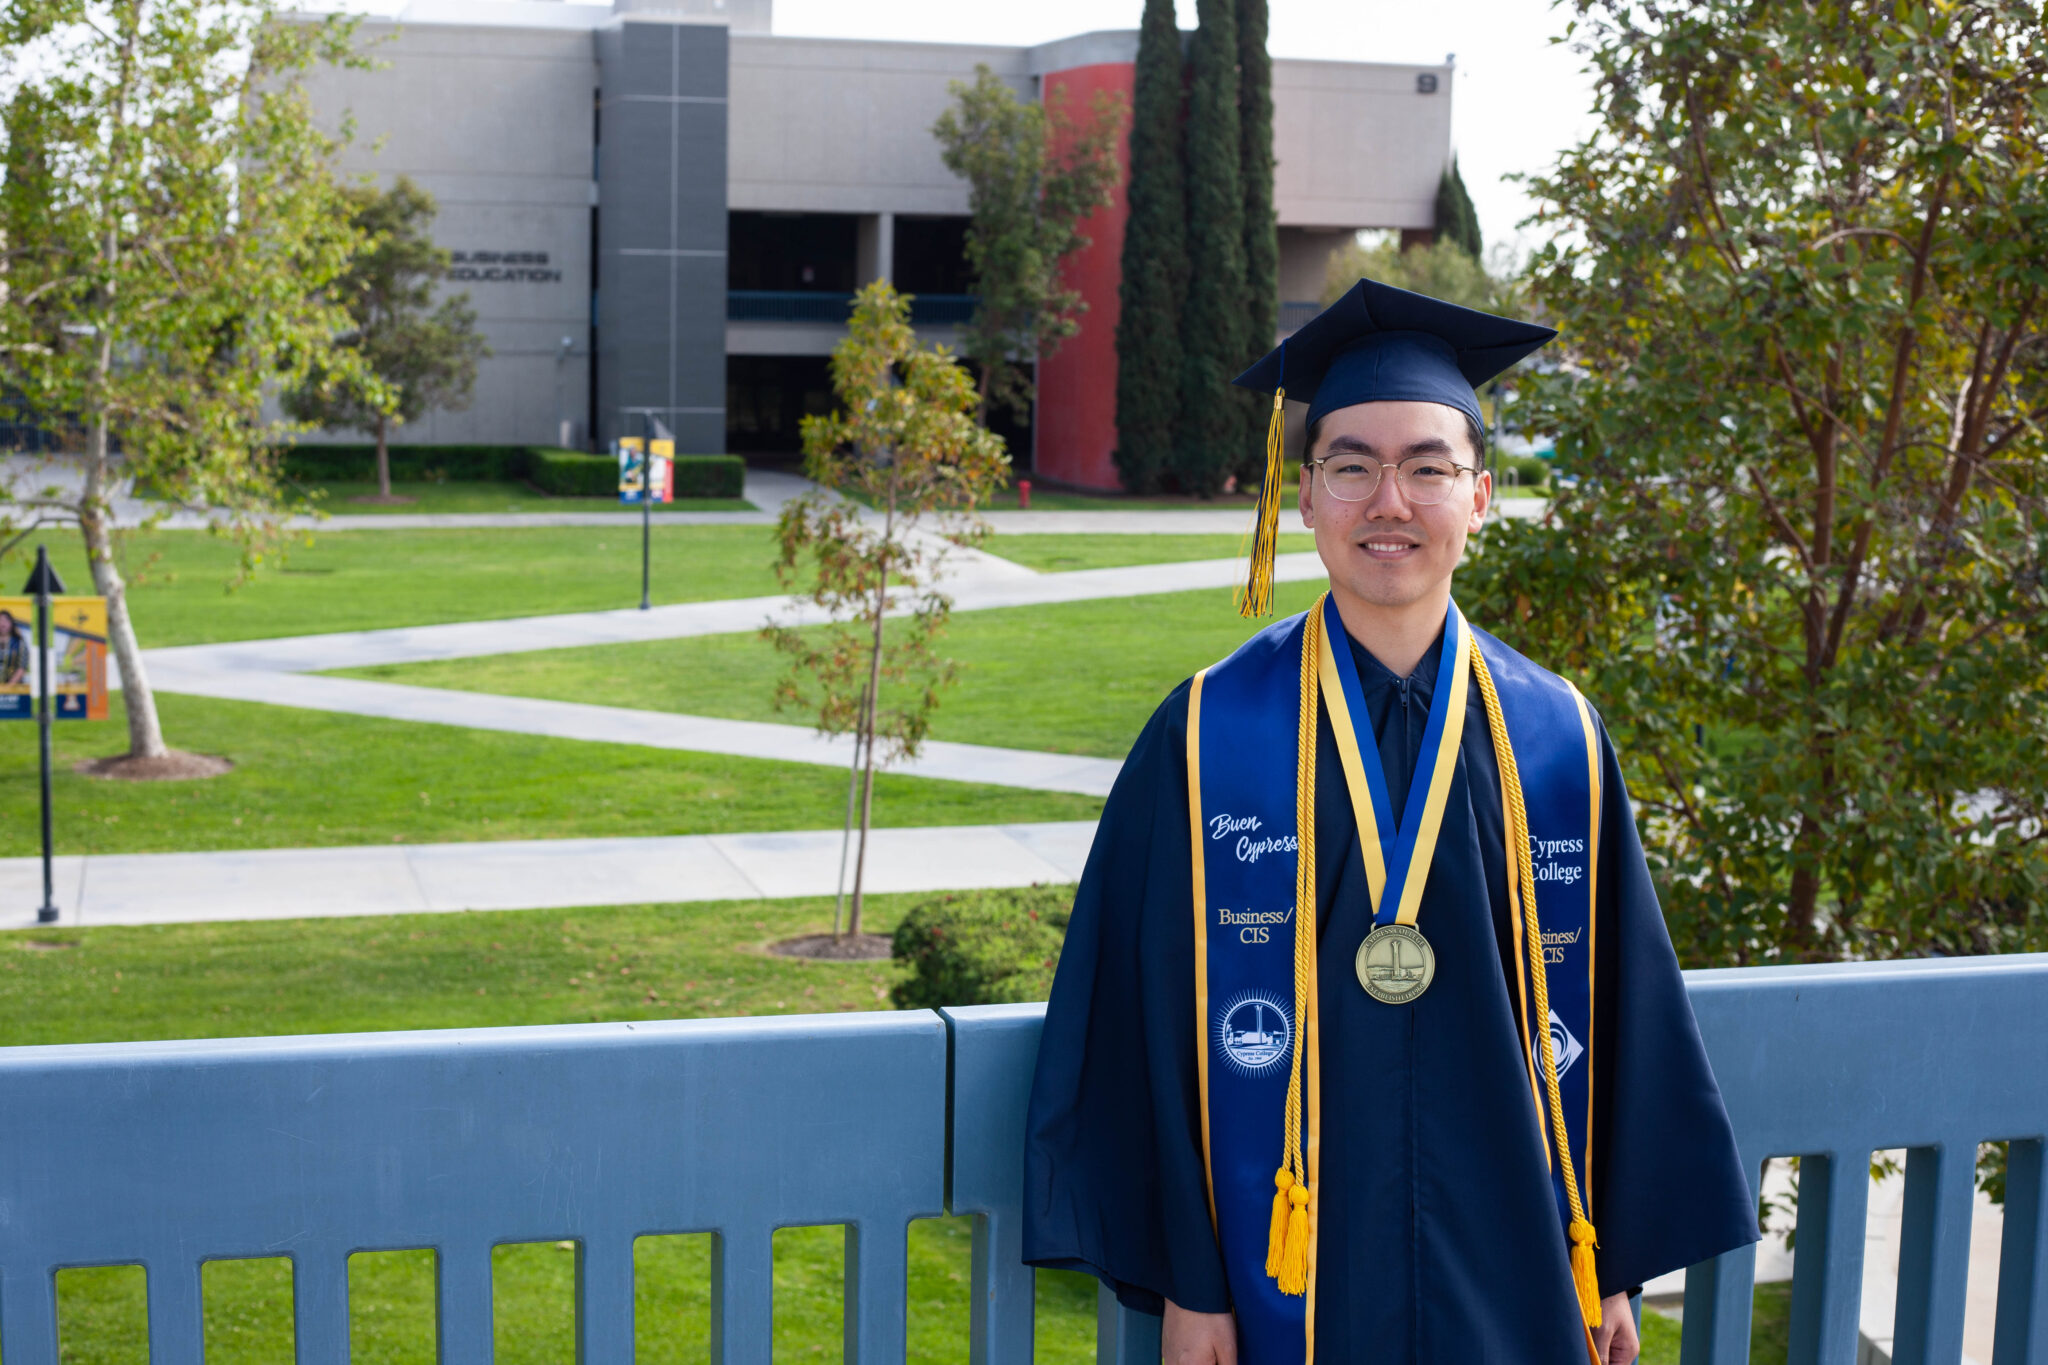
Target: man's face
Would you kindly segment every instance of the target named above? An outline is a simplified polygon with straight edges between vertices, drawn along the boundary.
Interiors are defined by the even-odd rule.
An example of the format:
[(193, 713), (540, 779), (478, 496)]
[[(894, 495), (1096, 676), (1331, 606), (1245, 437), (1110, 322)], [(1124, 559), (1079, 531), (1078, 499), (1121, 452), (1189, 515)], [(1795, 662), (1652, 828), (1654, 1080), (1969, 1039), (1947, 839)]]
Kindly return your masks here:
[(1396, 609), (1437, 600), (1460, 560), (1468, 536), (1482, 526), (1491, 494), (1490, 474), (1458, 474), (1446, 498), (1435, 505), (1418, 504), (1408, 496), (1393, 468), (1383, 469), (1377, 488), (1364, 501), (1341, 501), (1330, 492), (1323, 471), (1347, 459), (1394, 466), (1413, 456), (1434, 456), (1469, 468), (1477, 463), (1464, 415), (1449, 406), (1428, 402), (1380, 401), (1334, 410), (1322, 419), (1315, 457), (1334, 457), (1325, 465), (1304, 470), (1299, 497), (1303, 523), (1314, 531), (1318, 550), (1336, 590), (1376, 607)]

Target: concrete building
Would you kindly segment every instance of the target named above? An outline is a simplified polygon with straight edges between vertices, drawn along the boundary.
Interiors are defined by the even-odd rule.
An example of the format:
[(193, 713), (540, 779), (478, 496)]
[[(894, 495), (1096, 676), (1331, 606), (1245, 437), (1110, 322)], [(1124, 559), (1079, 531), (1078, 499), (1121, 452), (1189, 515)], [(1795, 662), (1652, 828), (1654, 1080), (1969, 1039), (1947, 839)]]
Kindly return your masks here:
[[(950, 340), (974, 307), (963, 257), (968, 189), (944, 167), (929, 128), (949, 101), (948, 85), (985, 64), (1031, 99), (1062, 88), (1075, 109), (1103, 90), (1131, 93), (1136, 32), (1095, 32), (1030, 48), (795, 38), (772, 32), (772, 0), (416, 0), (394, 20), (365, 23), (378, 68), (315, 72), (309, 90), (324, 118), (355, 123), (343, 169), (385, 181), (406, 174), (438, 199), (437, 239), (456, 257), (449, 289), (467, 291), (492, 348), (467, 411), (433, 414), (399, 433), (409, 442), (557, 443), (598, 448), (658, 417), (686, 451), (794, 451), (799, 418), (830, 403), (826, 364), (854, 288), (881, 275), (917, 296), (915, 322), (926, 339)], [(1360, 228), (1427, 231), (1450, 144), (1451, 67), (1280, 60), (1273, 64), (1283, 327), (1300, 321), (1320, 292), (1329, 253)], [(1018, 465), (1075, 486), (1113, 487), (1116, 296), (1125, 208), (1121, 195), (1087, 226), (1094, 244), (1069, 267), (1089, 306), (1080, 334), (1042, 364), (1034, 424), (1009, 431)]]

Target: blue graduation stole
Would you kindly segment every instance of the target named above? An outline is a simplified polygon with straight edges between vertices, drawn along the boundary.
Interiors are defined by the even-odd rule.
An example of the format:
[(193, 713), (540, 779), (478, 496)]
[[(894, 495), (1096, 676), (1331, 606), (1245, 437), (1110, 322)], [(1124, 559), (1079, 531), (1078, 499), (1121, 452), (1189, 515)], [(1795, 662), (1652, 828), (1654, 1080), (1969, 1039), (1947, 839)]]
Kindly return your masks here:
[(1327, 708), (1341, 757), (1378, 926), (1419, 924), (1420, 897), (1456, 763), (1466, 697), (1475, 686), (1485, 703), (1502, 780), (1511, 923), (1518, 940), (1516, 995), (1532, 1097), (1544, 1129), (1562, 1231), (1572, 1242), (1582, 1310), (1597, 1325), (1598, 1291), (1592, 1284), (1592, 1229), (1586, 1215), (1594, 1047), (1592, 1010), (1600, 755), (1590, 711), (1572, 686), (1471, 627), (1451, 605), (1432, 710), (1406, 807), (1396, 821), (1341, 622), (1327, 593), (1313, 611), (1274, 624), (1194, 679), (1190, 692), (1187, 747), (1193, 890), (1198, 1077), (1211, 1208), (1246, 1365), (1313, 1361), (1319, 1091), (1313, 822), (1317, 715)]

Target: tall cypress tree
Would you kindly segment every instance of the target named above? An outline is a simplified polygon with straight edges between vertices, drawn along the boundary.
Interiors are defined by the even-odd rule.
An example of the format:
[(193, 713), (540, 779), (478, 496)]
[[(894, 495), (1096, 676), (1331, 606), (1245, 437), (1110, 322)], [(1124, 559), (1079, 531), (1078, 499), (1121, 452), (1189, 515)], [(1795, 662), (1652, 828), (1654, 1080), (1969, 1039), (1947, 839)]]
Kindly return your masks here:
[(1237, 28), (1235, 0), (1200, 0), (1191, 61), (1187, 147), (1187, 196), (1190, 279), (1183, 316), (1180, 444), (1175, 459), (1177, 482), (1188, 491), (1213, 495), (1237, 465), (1248, 424), (1246, 394), (1229, 387), (1249, 349), (1244, 242), (1244, 192), (1241, 172)]
[[(1240, 167), (1244, 197), (1244, 251), (1247, 296), (1246, 329), (1247, 351), (1242, 362), (1248, 366), (1274, 344), (1278, 328), (1279, 266), (1274, 191), (1272, 64), (1267, 48), (1269, 0), (1236, 0), (1237, 15), (1240, 139)], [(1260, 402), (1249, 403), (1247, 431), (1235, 465), (1242, 482), (1263, 477), (1263, 441), (1270, 409)]]
[(1173, 0), (1146, 0), (1136, 61), (1128, 188), (1129, 211), (1121, 257), (1120, 316), (1116, 332), (1118, 446), (1115, 457), (1122, 483), (1132, 492), (1156, 492), (1173, 465), (1182, 368), (1181, 317), (1188, 276), (1182, 135), (1183, 57)]
[(1440, 181), (1435, 204), (1435, 230), (1438, 241), (1450, 241), (1460, 247), (1475, 259), (1483, 257), (1483, 246), (1475, 209), (1454, 157), (1450, 167), (1445, 171)]

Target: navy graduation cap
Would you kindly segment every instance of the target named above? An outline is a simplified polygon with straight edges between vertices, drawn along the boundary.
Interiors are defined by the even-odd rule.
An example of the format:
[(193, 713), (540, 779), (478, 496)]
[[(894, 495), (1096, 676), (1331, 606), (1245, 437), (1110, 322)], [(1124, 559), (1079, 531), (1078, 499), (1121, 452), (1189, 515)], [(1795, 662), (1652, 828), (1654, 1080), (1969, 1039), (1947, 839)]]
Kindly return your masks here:
[(1237, 600), (1242, 616), (1270, 614), (1272, 561), (1276, 543), (1285, 397), (1307, 398), (1311, 425), (1335, 409), (1373, 401), (1422, 401), (1449, 405), (1483, 426), (1484, 422), (1474, 390), (1555, 338), (1555, 329), (1481, 312), (1362, 278), (1348, 292), (1232, 381), (1236, 386), (1274, 392), (1273, 408), (1268, 430), (1267, 473), (1254, 530), (1250, 572)]

